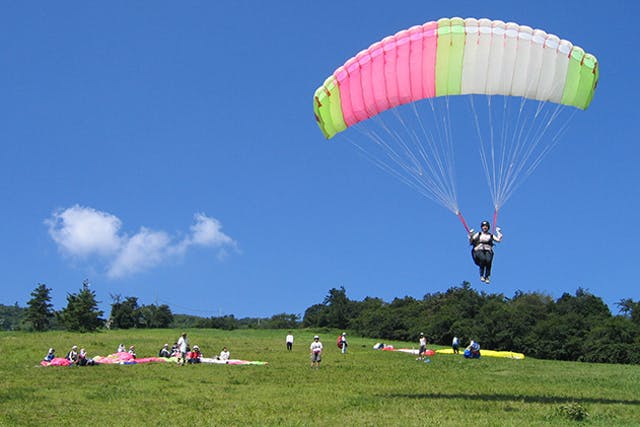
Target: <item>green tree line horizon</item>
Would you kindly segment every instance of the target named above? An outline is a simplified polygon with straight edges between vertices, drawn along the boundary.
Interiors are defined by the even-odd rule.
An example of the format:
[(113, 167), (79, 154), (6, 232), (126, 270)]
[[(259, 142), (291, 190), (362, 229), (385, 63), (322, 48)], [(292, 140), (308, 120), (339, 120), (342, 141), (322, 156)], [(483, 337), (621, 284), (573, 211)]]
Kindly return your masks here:
[(111, 312), (105, 320), (103, 311), (99, 310), (96, 295), (86, 279), (78, 292), (67, 294), (67, 305), (56, 312), (51, 303), (51, 289), (40, 282), (34, 290), (26, 307), (0, 305), (0, 329), (36, 331), (61, 330), (88, 332), (104, 329), (158, 328), (283, 329), (313, 328), (318, 329), (343, 329), (355, 334), (380, 340), (416, 341), (420, 333), (424, 333), (431, 344), (449, 345), (455, 335), (464, 343), (474, 339), (487, 349), (521, 352), (528, 356), (543, 359), (592, 362), (634, 364), (640, 363), (640, 302), (627, 298), (616, 303), (619, 313), (614, 315), (602, 299), (581, 288), (573, 294), (565, 293), (557, 299), (543, 293), (516, 291), (512, 297), (473, 289), (466, 281), (445, 291), (425, 294), (421, 300), (408, 296), (394, 298), (390, 303), (375, 297), (367, 297), (360, 301), (350, 300), (344, 287), (330, 289), (323, 301), (306, 309), (304, 314), (279, 313), (267, 318), (237, 318), (233, 315), (205, 317), (172, 313), (168, 305), (140, 305), (136, 296), (111, 295)]

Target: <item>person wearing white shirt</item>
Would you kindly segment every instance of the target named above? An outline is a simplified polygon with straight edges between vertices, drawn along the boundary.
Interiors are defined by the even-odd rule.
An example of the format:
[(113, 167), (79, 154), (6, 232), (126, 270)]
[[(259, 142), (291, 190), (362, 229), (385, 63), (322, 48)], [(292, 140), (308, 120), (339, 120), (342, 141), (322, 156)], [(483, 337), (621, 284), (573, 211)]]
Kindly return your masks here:
[(427, 339), (423, 332), (420, 333), (419, 342), (419, 349), (418, 354), (419, 356), (417, 360), (421, 360), (423, 359), (425, 355), (424, 354), (426, 350), (427, 343)]
[(221, 354), (217, 357), (221, 360), (228, 361), (230, 357), (230, 353), (225, 345), (220, 353)]
[(290, 330), (288, 334), (286, 337), (286, 346), (288, 351), (291, 351), (294, 340), (294, 338)]
[(183, 332), (179, 338), (177, 342), (178, 347), (180, 354), (179, 361), (183, 366), (186, 362), (186, 360), (188, 344), (187, 336), (186, 332)]
[(310, 346), (311, 362), (311, 367), (319, 367), (321, 361), (321, 357), (323, 349), (323, 346), (320, 340), (318, 335), (315, 335), (313, 341)]

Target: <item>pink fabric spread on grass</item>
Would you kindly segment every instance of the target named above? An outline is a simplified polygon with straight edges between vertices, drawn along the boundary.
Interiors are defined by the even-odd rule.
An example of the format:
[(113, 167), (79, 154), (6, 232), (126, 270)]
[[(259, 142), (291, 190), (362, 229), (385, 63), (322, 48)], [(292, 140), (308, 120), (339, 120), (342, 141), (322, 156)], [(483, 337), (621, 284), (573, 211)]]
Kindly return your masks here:
[(70, 361), (64, 358), (54, 358), (49, 362), (44, 360), (39, 363), (43, 366), (68, 366), (72, 363)]

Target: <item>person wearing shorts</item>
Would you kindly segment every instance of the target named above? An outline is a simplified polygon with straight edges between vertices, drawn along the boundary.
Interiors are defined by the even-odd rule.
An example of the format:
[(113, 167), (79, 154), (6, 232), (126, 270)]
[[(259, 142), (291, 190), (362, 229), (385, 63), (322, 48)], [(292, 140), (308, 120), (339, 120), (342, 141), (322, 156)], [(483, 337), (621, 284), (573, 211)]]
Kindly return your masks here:
[(322, 343), (320, 341), (319, 336), (315, 335), (313, 341), (310, 346), (311, 367), (319, 367), (321, 360), (321, 358), (323, 347)]

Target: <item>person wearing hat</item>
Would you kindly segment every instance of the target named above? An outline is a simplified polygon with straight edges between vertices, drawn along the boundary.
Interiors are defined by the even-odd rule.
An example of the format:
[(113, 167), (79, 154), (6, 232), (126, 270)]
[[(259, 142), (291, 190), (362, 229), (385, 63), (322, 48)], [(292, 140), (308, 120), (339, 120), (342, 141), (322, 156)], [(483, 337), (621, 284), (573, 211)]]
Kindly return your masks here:
[(194, 345), (192, 349), (188, 354), (188, 356), (187, 363), (192, 364), (201, 363), (202, 354), (198, 345)]
[(419, 335), (419, 347), (418, 356), (417, 360), (422, 360), (426, 351), (427, 342), (427, 338), (422, 331)]
[(54, 348), (50, 348), (47, 354), (43, 359), (43, 360), (47, 362), (51, 362), (56, 356), (55, 355), (55, 350)]
[(320, 340), (318, 335), (315, 335), (313, 341), (310, 346), (311, 363), (311, 367), (319, 367), (320, 365), (322, 352), (323, 350), (323, 346)]
[(158, 353), (158, 357), (162, 357), (166, 358), (171, 357), (171, 354), (168, 343), (165, 343)]
[(65, 358), (71, 362), (71, 364), (73, 364), (77, 363), (78, 359), (78, 348), (75, 344), (67, 354)]
[(136, 355), (135, 346), (131, 345), (129, 348), (128, 353), (133, 356), (133, 359), (137, 358), (136, 357)]
[(187, 337), (187, 333), (183, 332), (179, 338), (177, 342), (178, 349), (180, 354), (179, 358), (179, 362), (183, 365), (184, 365), (186, 361), (188, 342)]
[(475, 233), (473, 229), (470, 230), (468, 235), (470, 244), (473, 246), (472, 253), (472, 257), (475, 264), (479, 267), (480, 275), (480, 280), (485, 283), (489, 284), (493, 257), (494, 253), (493, 248), (494, 243), (501, 242), (502, 238), (501, 228), (496, 227), (496, 234), (494, 235), (489, 231), (491, 226), (488, 221), (482, 221), (481, 226), (481, 231)]
[(341, 350), (341, 353), (344, 354), (347, 352), (347, 345), (348, 347), (347, 339), (346, 335), (347, 336), (346, 332), (343, 332), (340, 337), (339, 341)]

